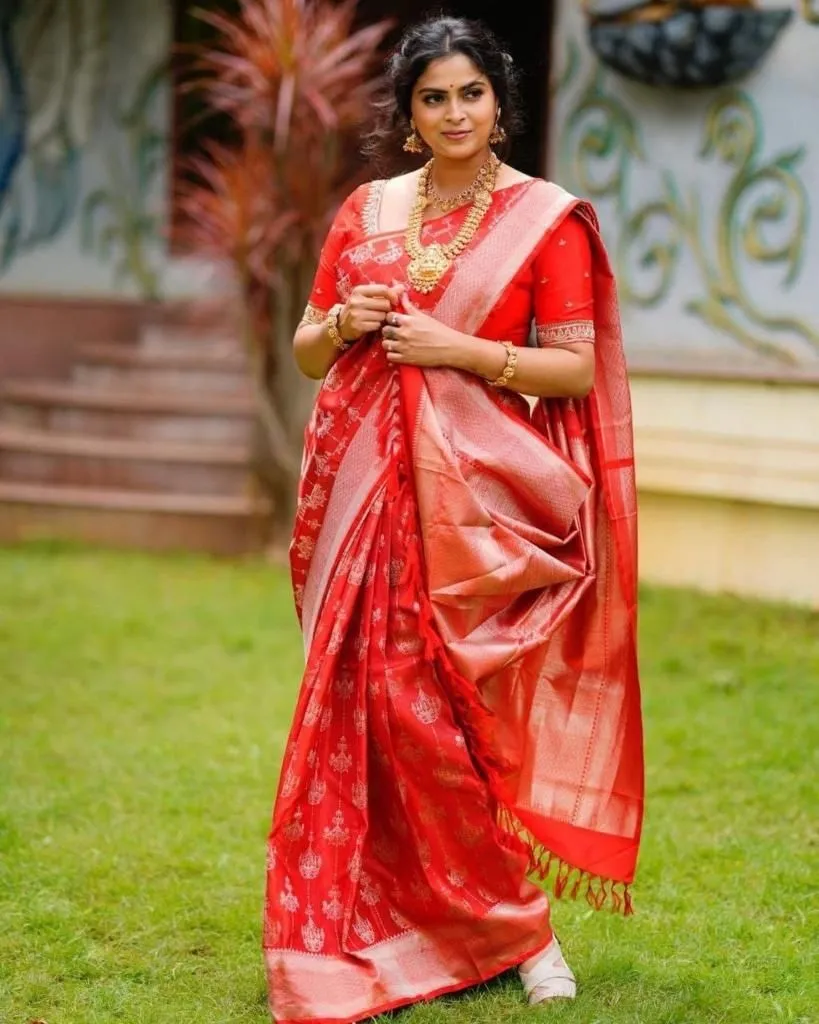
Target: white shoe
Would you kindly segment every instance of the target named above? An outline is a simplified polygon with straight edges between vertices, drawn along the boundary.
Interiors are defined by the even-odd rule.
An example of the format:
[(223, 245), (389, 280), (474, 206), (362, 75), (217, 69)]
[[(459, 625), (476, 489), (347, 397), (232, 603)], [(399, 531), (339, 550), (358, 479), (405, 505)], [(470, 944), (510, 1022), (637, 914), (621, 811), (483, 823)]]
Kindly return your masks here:
[(529, 1005), (536, 1005), (554, 999), (574, 999), (576, 995), (576, 978), (563, 957), (558, 941), (555, 937), (532, 966), (527, 969), (520, 968), (519, 973)]

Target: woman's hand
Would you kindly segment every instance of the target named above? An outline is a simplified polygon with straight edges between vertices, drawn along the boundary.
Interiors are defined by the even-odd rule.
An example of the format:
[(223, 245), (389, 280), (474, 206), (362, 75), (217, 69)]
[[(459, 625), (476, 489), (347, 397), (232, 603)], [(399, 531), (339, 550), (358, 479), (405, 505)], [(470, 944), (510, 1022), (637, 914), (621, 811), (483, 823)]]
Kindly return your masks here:
[(382, 331), (383, 345), (389, 363), (427, 367), (451, 366), (454, 362), (453, 353), (460, 335), (439, 321), (415, 307), (402, 291), (400, 298), (402, 312), (389, 312), (386, 317), (386, 323)]
[(401, 288), (378, 284), (356, 286), (352, 291), (339, 316), (339, 331), (343, 339), (350, 342), (357, 340), (364, 335), (381, 330), (389, 311), (399, 304)]

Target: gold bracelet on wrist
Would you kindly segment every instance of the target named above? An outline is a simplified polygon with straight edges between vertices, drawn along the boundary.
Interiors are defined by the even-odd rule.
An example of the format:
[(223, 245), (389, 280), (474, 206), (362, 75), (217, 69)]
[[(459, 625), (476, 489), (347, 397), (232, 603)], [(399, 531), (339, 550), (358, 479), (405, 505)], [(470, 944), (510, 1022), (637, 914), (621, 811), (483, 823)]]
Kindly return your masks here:
[(515, 374), (518, 358), (516, 346), (510, 342), (502, 342), (507, 354), (505, 367), (500, 376), (493, 381), (489, 382), (492, 387), (501, 388), (507, 387)]
[(339, 324), (339, 318), (344, 304), (336, 304), (330, 310), (325, 321), (328, 334), (334, 347), (342, 351), (346, 351), (349, 347), (350, 343), (345, 340), (340, 333)]

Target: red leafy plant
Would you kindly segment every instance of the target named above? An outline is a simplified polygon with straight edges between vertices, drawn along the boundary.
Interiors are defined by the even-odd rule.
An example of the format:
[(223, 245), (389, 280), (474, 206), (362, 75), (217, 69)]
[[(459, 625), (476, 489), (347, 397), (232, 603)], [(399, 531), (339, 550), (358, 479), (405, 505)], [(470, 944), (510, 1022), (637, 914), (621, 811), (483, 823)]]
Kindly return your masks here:
[(237, 16), (200, 9), (192, 12), (216, 32), (216, 41), (194, 52), (189, 75), (179, 88), (198, 92), (207, 110), (227, 120), (234, 143), (204, 143), (198, 155), (190, 158), (177, 184), (178, 208), (184, 220), (187, 242), (201, 254), (228, 261), (234, 270), (242, 314), (242, 331), (249, 356), (258, 400), (259, 427), (255, 462), (259, 476), (273, 500), (275, 524), (282, 532), (288, 529), (293, 517), (304, 426), (315, 395), (315, 385), (301, 377), (292, 358), (291, 339), (306, 304), (320, 246), (337, 205), (357, 182), (361, 173), (355, 157), (357, 137), (384, 79), (376, 71), (380, 47), (392, 24), (387, 21), (356, 29), (357, 0), (241, 0)]

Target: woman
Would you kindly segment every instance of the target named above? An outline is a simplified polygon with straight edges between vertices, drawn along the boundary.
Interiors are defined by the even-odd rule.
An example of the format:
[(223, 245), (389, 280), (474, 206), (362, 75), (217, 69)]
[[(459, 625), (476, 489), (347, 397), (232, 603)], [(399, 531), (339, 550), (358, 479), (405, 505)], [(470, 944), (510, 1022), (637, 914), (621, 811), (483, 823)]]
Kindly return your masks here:
[[(307, 667), (284, 763), (269, 844), (265, 942), (271, 1009), (277, 1022), (348, 1022), (478, 983), (517, 965), (530, 1003), (575, 996), (575, 980), (552, 933), (547, 897), (530, 875), (627, 912), (642, 818), (642, 740), (635, 649), (635, 508), (630, 411), (613, 282), (591, 210), (557, 187), (517, 172), (494, 155), (515, 125), (515, 68), (480, 24), (442, 17), (409, 30), (391, 58), (392, 126), (403, 129), (406, 150), (428, 154), (424, 169), (363, 186), (347, 199), (328, 234), (306, 315), (294, 338), (295, 356), (304, 374), (324, 379), (307, 436), (291, 562), (296, 601), (305, 637)], [(534, 320), (538, 345), (526, 346)]]

